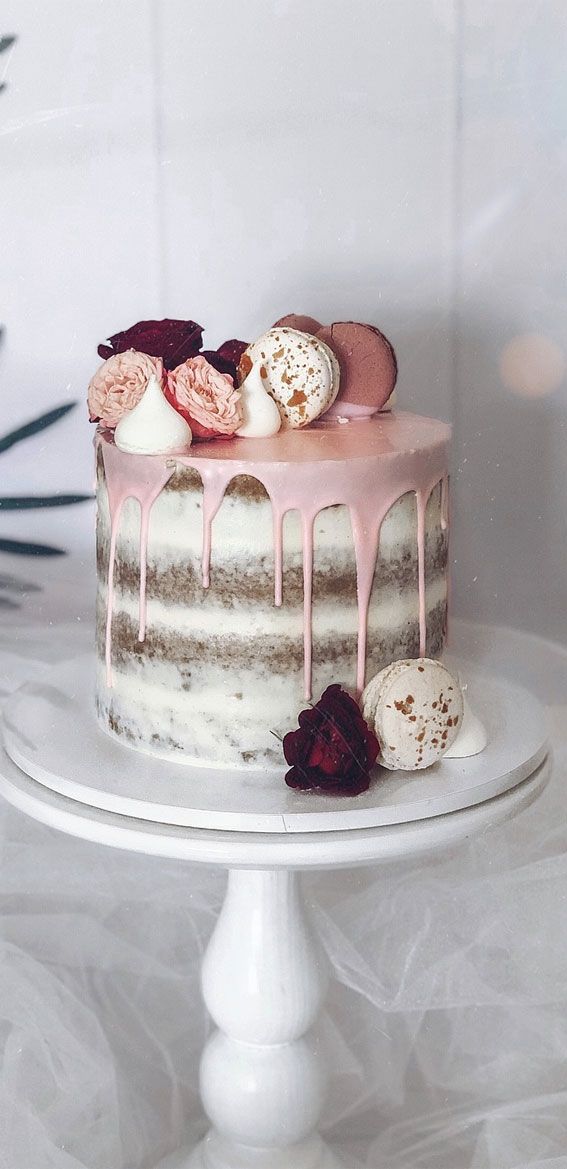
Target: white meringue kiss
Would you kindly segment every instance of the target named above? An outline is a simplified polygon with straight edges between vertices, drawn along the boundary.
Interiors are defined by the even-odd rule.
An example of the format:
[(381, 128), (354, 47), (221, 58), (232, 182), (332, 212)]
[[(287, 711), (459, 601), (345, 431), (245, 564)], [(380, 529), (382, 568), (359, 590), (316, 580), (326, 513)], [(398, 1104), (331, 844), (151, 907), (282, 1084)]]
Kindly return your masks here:
[(180, 451), (190, 446), (192, 439), (192, 432), (188, 423), (167, 401), (155, 376), (150, 376), (147, 386), (141, 399), (135, 407), (121, 418), (116, 427), (114, 438), (116, 447), (125, 452), (136, 454), (166, 454)]
[(240, 387), (240, 404), (244, 421), (236, 432), (237, 436), (245, 438), (257, 438), (274, 436), (281, 428), (281, 417), (277, 406), (266, 390), (260, 372), (260, 363), (256, 362)]

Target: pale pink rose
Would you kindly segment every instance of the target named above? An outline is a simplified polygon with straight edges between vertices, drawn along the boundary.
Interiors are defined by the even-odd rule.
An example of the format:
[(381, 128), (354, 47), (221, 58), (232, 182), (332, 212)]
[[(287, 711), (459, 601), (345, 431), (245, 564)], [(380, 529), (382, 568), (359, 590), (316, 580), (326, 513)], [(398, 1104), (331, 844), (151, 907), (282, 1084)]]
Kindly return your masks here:
[(88, 390), (88, 401), (90, 421), (99, 421), (106, 427), (113, 429), (124, 415), (135, 407), (140, 400), (152, 375), (162, 384), (163, 378), (163, 364), (160, 358), (152, 357), (132, 349), (108, 357), (100, 367), (91, 380)]
[(240, 391), (234, 387), (232, 376), (218, 372), (203, 356), (199, 355), (189, 359), (167, 374), (166, 396), (170, 402), (190, 424), (194, 439), (225, 438), (233, 434), (243, 423), (240, 405)]

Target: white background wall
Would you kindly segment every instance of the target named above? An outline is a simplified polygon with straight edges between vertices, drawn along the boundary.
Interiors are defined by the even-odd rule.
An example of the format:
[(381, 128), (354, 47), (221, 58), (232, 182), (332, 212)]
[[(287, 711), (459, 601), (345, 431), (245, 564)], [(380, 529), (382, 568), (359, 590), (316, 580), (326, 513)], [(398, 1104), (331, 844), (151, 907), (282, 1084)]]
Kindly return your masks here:
[[(83, 399), (100, 339), (142, 317), (186, 316), (202, 322), (210, 346), (235, 335), (250, 339), (286, 311), (305, 311), (326, 320), (348, 317), (374, 321), (392, 338), (399, 356), (401, 405), (455, 422), (454, 509), (455, 607), (466, 615), (516, 624), (567, 640), (567, 389), (564, 377), (567, 331), (565, 171), (567, 167), (567, 10), (562, 0), (242, 0), (3, 0), (0, 34), (17, 33), (17, 44), (0, 62), (8, 86), (0, 96), (0, 317), (7, 327), (0, 353), (1, 431), (69, 398)], [(0, 493), (90, 489), (92, 436), (83, 411), (78, 410), (55, 428), (0, 458)], [(76, 552), (73, 564), (90, 555), (92, 516), (87, 507), (57, 512), (0, 515), (0, 535), (61, 541)], [(74, 571), (68, 562), (44, 565), (46, 580)]]

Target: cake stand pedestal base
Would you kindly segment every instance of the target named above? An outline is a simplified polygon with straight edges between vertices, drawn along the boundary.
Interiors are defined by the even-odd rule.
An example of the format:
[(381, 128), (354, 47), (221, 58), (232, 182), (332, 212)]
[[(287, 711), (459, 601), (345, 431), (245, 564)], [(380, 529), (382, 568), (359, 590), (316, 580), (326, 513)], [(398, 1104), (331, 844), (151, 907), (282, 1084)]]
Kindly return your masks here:
[(212, 1131), (198, 1147), (188, 1161), (180, 1161), (177, 1169), (345, 1169), (343, 1162), (339, 1162), (331, 1150), (320, 1137), (316, 1136), (284, 1149), (239, 1148), (223, 1141)]
[(293, 1165), (299, 1169), (320, 1169), (338, 1164), (315, 1134), (325, 1096), (326, 1075), (313, 1028), (324, 1001), (328, 980), (327, 962), (309, 922), (301, 895), (299, 874), (291, 870), (232, 870), (229, 875), (226, 899), (205, 955), (202, 971), (203, 996), (209, 1012), (218, 1029), (209, 1037), (200, 1064), (201, 1101), (214, 1129), (188, 1164), (209, 1169), (271, 1169)]

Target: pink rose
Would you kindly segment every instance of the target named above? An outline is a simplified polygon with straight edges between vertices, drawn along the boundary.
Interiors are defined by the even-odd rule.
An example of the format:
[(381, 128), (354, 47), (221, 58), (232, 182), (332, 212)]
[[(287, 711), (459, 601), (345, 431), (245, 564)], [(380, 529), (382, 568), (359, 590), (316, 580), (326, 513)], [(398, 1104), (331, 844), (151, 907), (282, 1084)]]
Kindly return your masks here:
[(234, 386), (232, 376), (217, 371), (203, 356), (199, 355), (189, 359), (167, 374), (166, 396), (175, 409), (189, 422), (194, 439), (225, 438), (233, 434), (243, 422), (240, 406), (240, 393)]
[(88, 401), (90, 421), (100, 421), (105, 426), (113, 429), (125, 413), (131, 411), (139, 402), (147, 386), (150, 377), (154, 375), (160, 385), (163, 380), (163, 365), (160, 358), (151, 357), (135, 350), (130, 349), (108, 358), (100, 367), (91, 380), (88, 390)]

